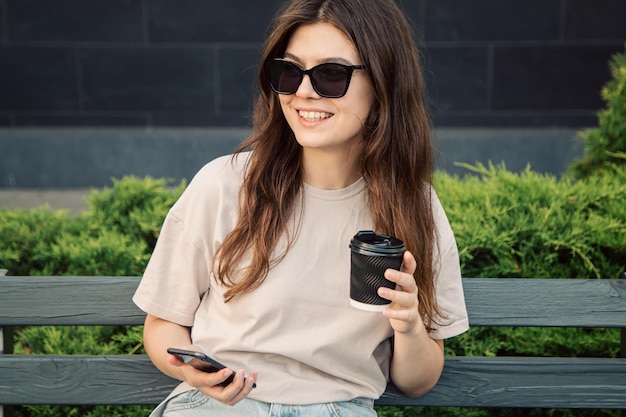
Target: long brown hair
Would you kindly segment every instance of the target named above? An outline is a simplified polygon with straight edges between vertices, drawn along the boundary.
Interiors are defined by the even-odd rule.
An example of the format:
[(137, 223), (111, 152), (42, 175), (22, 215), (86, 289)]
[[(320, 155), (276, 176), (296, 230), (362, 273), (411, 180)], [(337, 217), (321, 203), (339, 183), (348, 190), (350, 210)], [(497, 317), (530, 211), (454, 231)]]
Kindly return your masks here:
[[(263, 48), (258, 80), (259, 94), (253, 113), (253, 133), (235, 152), (252, 149), (240, 195), (240, 214), (237, 224), (218, 251), (217, 279), (229, 288), (225, 296), (227, 301), (238, 295), (252, 291), (261, 284), (273, 264), (285, 255), (273, 253), (279, 239), (287, 234), (287, 226), (302, 186), (301, 148), (283, 116), (277, 96), (271, 91), (264, 64), (269, 59), (283, 56), (290, 37), (299, 26), (319, 22), (330, 23), (345, 33), (355, 45), (372, 83), (375, 100), (364, 126), (362, 149), (361, 173), (367, 185), (370, 211), (376, 231), (401, 238), (418, 262), (414, 276), (418, 286), (421, 313), (428, 328), (436, 321), (438, 311), (434, 293), (433, 263), (436, 241), (430, 186), (434, 167), (430, 120), (425, 101), (425, 87), (418, 54), (408, 22), (393, 0), (294, 0), (274, 20)], [(250, 263), (241, 270), (241, 264), (249, 255)], [(235, 281), (230, 278), (239, 273), (243, 274)]]

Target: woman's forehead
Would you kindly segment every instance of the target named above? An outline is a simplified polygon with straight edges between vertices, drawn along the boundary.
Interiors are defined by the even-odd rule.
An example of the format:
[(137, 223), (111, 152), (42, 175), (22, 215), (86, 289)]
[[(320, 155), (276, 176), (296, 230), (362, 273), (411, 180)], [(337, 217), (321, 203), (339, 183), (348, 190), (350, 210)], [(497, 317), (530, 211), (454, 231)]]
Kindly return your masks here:
[(353, 64), (358, 63), (359, 57), (356, 47), (349, 37), (334, 25), (327, 23), (317, 23), (299, 26), (292, 34), (287, 45), (285, 56), (302, 63), (313, 64), (325, 62), (341, 62), (347, 64)]

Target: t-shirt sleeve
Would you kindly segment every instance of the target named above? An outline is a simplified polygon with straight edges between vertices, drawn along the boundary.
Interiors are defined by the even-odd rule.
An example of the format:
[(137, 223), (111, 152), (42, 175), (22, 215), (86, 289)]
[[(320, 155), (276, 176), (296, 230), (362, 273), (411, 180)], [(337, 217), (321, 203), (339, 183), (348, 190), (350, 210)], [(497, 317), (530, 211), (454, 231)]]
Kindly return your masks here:
[(438, 248), (435, 259), (435, 274), (436, 298), (441, 315), (430, 337), (437, 339), (444, 339), (456, 336), (468, 330), (469, 324), (462, 283), (458, 250), (452, 229), (442, 206), (433, 190), (433, 209), (436, 221), (438, 240)]
[(210, 278), (210, 267), (202, 250), (195, 245), (186, 231), (182, 221), (170, 211), (163, 224), (158, 241), (133, 299), (136, 305), (147, 313), (184, 326), (191, 326), (194, 321), (194, 316), (202, 297), (209, 288)]
[(163, 223), (157, 243), (133, 299), (136, 305), (148, 314), (185, 326), (193, 326), (196, 312), (203, 298), (209, 290), (211, 284), (214, 256), (223, 239), (232, 228), (237, 217), (238, 192), (242, 177), (242, 168), (246, 162), (246, 157), (233, 159), (228, 155), (213, 160), (200, 169), (178, 200), (170, 210)]

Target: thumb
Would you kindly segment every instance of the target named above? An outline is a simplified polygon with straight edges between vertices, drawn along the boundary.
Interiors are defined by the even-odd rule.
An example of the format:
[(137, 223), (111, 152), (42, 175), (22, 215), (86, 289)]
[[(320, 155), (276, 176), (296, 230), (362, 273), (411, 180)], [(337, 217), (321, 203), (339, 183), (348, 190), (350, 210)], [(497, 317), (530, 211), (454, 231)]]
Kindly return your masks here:
[(175, 366), (178, 367), (185, 365), (185, 362), (175, 355), (169, 354), (168, 361), (170, 364)]

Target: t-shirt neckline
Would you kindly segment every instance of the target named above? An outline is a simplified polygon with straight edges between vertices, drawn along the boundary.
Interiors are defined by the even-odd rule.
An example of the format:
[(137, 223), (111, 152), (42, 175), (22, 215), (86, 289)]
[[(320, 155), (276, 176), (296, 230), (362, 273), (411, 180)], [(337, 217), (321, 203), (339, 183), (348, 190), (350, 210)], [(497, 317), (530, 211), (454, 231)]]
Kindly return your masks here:
[(358, 180), (346, 187), (341, 189), (331, 190), (317, 188), (304, 182), (303, 188), (306, 195), (314, 198), (326, 200), (344, 200), (356, 196), (364, 191), (366, 184), (364, 178), (360, 177)]

